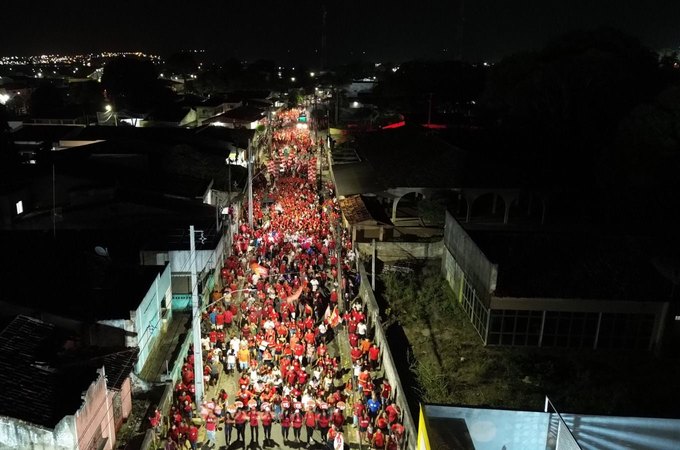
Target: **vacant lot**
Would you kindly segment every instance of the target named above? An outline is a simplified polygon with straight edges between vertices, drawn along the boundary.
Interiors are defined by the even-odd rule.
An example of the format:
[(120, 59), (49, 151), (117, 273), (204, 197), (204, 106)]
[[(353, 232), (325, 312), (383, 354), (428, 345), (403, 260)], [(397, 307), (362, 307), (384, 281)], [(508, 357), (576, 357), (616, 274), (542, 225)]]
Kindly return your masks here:
[(454, 300), (452, 293), (435, 264), (410, 274), (389, 272), (382, 275), (378, 295), (384, 311), (384, 320), (389, 327), (402, 327), (410, 346), (408, 364), (419, 386), (413, 390), (418, 399), (424, 402), (534, 410), (543, 410), (545, 394), (549, 396), (560, 411), (599, 414), (680, 417), (680, 361), (657, 358), (647, 353), (618, 353), (584, 350), (484, 347), (478, 335)]

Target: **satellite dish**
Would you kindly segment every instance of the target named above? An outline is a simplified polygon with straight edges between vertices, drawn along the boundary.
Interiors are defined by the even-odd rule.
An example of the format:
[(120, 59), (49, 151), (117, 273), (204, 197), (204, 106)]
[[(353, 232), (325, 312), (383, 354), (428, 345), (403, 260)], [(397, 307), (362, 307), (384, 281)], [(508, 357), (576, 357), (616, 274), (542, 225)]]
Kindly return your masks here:
[(109, 256), (108, 249), (100, 246), (96, 246), (94, 250), (97, 255), (103, 257), (107, 257)]

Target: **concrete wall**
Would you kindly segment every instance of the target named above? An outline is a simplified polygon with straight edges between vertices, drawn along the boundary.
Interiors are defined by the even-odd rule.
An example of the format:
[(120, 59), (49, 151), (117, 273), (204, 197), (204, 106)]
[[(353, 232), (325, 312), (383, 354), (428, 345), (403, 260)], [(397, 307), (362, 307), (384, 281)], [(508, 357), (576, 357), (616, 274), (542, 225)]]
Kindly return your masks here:
[(405, 448), (412, 449), (416, 449), (417, 431), (417, 427), (412, 416), (400, 378), (397, 369), (395, 365), (387, 338), (381, 324), (379, 307), (377, 303), (368, 278), (364, 269), (363, 264), (359, 264), (359, 268), (361, 279), (359, 293), (362, 300), (367, 309), (367, 320), (369, 325), (373, 327), (375, 333), (374, 340), (381, 350), (382, 359), (382, 363), (384, 370), (384, 375), (388, 380), (394, 392), (392, 392), (394, 401), (400, 408), (402, 412), (403, 424), (406, 430), (405, 440), (407, 444)]
[(106, 439), (104, 450), (110, 450), (114, 448), (115, 440), (115, 427), (114, 416), (112, 406), (112, 393), (108, 391), (106, 381), (104, 368), (98, 369), (99, 375), (97, 380), (92, 383), (86, 392), (84, 401), (81, 407), (75, 415), (78, 445), (79, 449), (99, 448), (99, 443)]
[[(179, 273), (186, 273), (190, 272), (192, 259), (191, 252), (188, 248), (185, 250), (172, 251), (168, 252), (169, 256), (169, 263), (172, 272)], [(197, 250), (195, 259), (197, 270), (199, 273), (205, 270), (215, 269), (216, 253), (212, 250)]]
[(167, 265), (162, 274), (157, 276), (137, 309), (133, 314), (139, 354), (135, 369), (135, 373), (140, 373), (143, 367), (157, 342), (162, 330), (162, 321), (163, 317), (162, 310), (163, 306), (170, 306), (171, 290), (171, 272), (170, 265)]
[(0, 416), (0, 448), (34, 450), (78, 450), (77, 446), (75, 417), (71, 415), (65, 417), (57, 424), (53, 430), (37, 426), (33, 424), (8, 417)]
[[(444, 247), (442, 241), (429, 243), (427, 242), (376, 242), (376, 250), (378, 259), (385, 261), (390, 261), (412, 259), (430, 259), (442, 257)], [(362, 257), (370, 258), (372, 254), (372, 243), (362, 243), (360, 242), (355, 244), (358, 251)]]
[(497, 265), (491, 263), (456, 220), (447, 210), (444, 234), (444, 246), (453, 257), (463, 270), (477, 291), (480, 298), (488, 306), (488, 294), (494, 292), (496, 288), (497, 274), (498, 270)]
[(128, 418), (132, 411), (132, 389), (131, 380), (129, 375), (125, 380), (121, 387), (120, 393), (122, 402), (122, 415), (124, 419)]

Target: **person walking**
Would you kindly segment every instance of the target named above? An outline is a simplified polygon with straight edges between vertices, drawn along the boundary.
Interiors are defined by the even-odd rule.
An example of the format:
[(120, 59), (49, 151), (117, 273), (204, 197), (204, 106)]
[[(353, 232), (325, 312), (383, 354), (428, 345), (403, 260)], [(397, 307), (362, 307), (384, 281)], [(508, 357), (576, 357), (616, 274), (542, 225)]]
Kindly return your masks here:
[(270, 407), (265, 407), (264, 411), (261, 416), (262, 425), (264, 434), (264, 444), (267, 445), (271, 440), (271, 431), (273, 419), (273, 416), (270, 411)]
[(245, 424), (247, 420), (247, 415), (244, 411), (240, 410), (236, 413), (235, 420), (235, 425), (237, 432), (237, 441), (245, 442)]
[(253, 407), (249, 414), (249, 419), (251, 435), (251, 439), (250, 443), (252, 444), (253, 442), (258, 443), (259, 439), (259, 427), (260, 417), (258, 411)]
[(284, 446), (288, 441), (289, 434), (291, 423), (291, 416), (288, 410), (285, 410), (282, 415), (280, 421)]
[(299, 409), (296, 409), (292, 416), (292, 422), (294, 437), (298, 443), (302, 440), (300, 438), (301, 430), (303, 422), (303, 418), (301, 414)]
[(311, 445), (313, 441), (313, 434), (317, 424), (316, 416), (313, 410), (308, 410), (305, 415), (306, 439), (307, 445)]
[(227, 448), (231, 442), (231, 438), (233, 429), (235, 425), (234, 415), (231, 410), (227, 410), (224, 414), (224, 426), (225, 440)]
[(327, 437), (330, 424), (330, 417), (328, 413), (327, 409), (322, 409), (317, 418), (317, 423), (321, 436), (321, 442), (324, 443), (327, 441)]
[(206, 419), (206, 438), (209, 444), (212, 444), (212, 446), (217, 446), (216, 437), (217, 419), (211, 412)]

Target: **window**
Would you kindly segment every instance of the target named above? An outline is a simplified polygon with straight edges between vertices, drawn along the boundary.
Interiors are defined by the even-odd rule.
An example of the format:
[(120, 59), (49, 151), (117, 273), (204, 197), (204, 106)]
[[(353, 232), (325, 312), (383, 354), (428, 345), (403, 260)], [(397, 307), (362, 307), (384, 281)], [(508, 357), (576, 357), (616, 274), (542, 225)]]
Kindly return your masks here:
[(24, 210), (23, 207), (23, 201), (19, 200), (15, 205), (16, 209), (17, 216), (18, 215), (22, 214)]
[(654, 315), (649, 314), (602, 313), (598, 343), (598, 348), (625, 349), (648, 349), (652, 338), (652, 333), (654, 325)]

